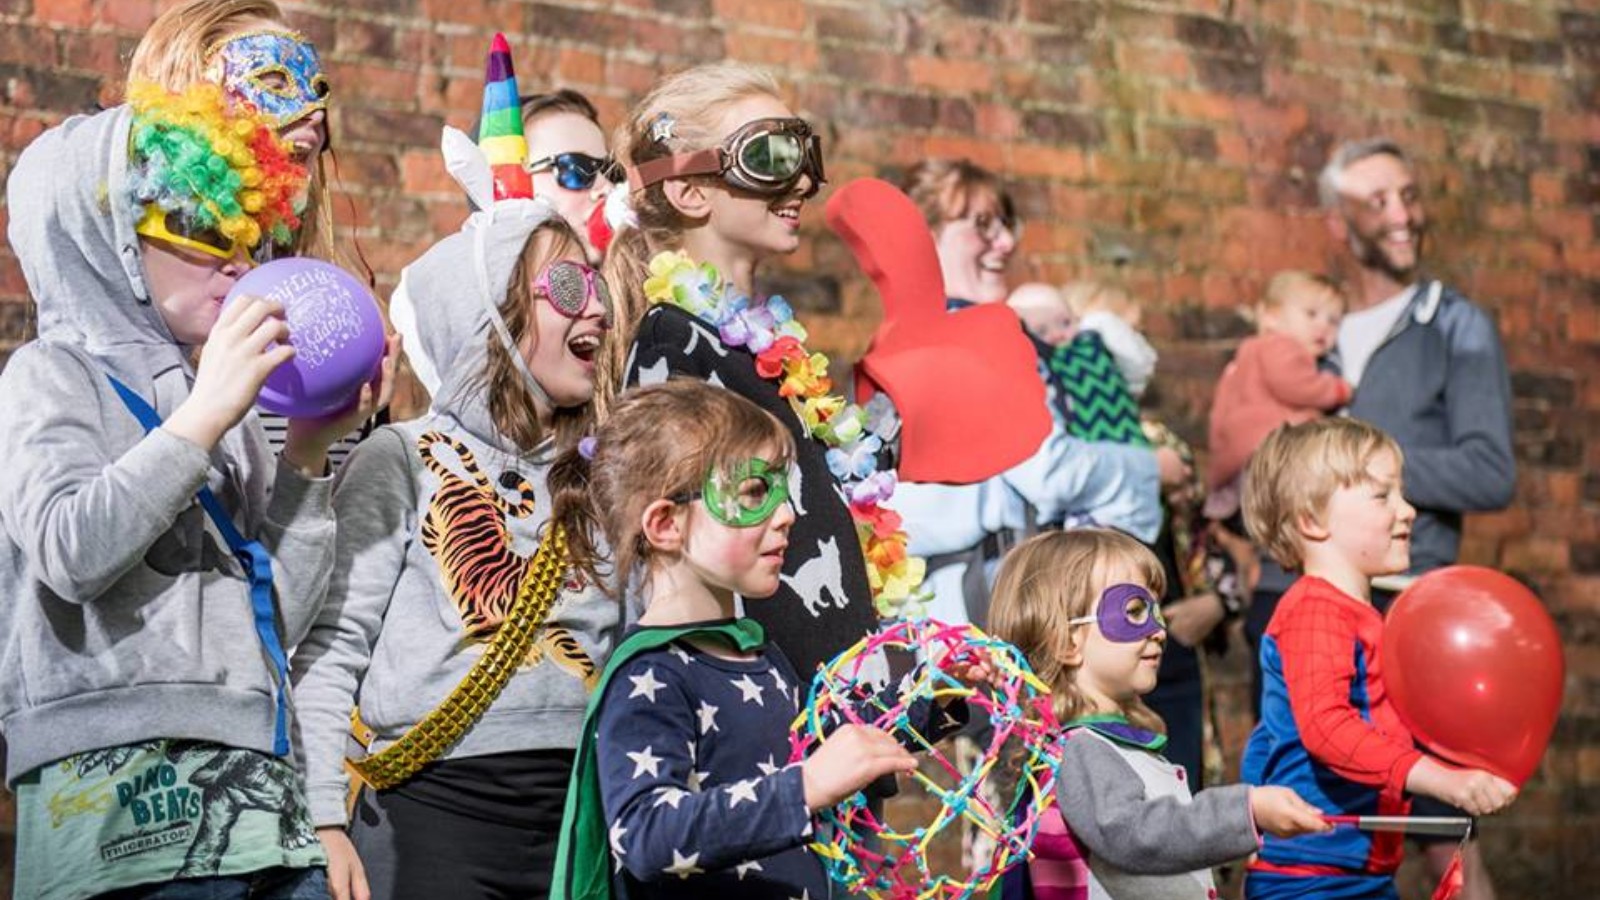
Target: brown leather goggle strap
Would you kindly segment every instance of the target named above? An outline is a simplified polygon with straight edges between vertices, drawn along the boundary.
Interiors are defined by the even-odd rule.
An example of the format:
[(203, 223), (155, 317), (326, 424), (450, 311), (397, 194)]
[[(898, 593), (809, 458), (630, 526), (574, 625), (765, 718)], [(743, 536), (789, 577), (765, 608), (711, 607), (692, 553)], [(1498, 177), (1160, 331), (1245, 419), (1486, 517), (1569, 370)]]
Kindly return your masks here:
[(650, 160), (636, 167), (626, 166), (630, 191), (637, 191), (666, 180), (697, 175), (714, 175), (723, 172), (722, 148), (714, 147), (688, 153), (675, 154)]

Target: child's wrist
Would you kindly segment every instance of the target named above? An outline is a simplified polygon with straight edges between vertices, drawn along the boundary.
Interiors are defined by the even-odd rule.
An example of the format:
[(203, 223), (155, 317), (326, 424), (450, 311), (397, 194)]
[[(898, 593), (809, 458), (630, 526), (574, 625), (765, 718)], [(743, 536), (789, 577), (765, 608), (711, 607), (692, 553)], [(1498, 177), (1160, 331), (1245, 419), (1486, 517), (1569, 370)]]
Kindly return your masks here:
[(162, 423), (162, 429), (197, 446), (202, 450), (208, 452), (214, 448), (230, 425), (220, 423), (221, 417), (202, 409), (197, 408), (191, 398), (180, 405), (166, 421)]

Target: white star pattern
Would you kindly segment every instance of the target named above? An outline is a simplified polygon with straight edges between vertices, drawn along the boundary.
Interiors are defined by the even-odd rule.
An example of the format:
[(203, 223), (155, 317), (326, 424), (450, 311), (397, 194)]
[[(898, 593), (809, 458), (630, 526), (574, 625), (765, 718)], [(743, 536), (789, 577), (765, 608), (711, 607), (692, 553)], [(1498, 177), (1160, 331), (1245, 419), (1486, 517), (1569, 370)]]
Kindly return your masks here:
[(611, 826), (608, 836), (611, 849), (614, 855), (619, 858), (625, 855), (625, 850), (621, 842), (628, 830), (619, 821)]
[(780, 771), (782, 767), (778, 766), (775, 762), (773, 754), (769, 754), (766, 761), (757, 763), (758, 769), (763, 776), (770, 776)]
[(788, 684), (775, 667), (770, 671), (778, 691), (782, 695), (786, 694), (789, 688)]
[(747, 875), (750, 871), (760, 872), (764, 870), (759, 861), (751, 860), (739, 864), (734, 867), (740, 881)]
[(707, 734), (712, 731), (721, 731), (714, 720), (719, 708), (702, 700), (698, 712), (701, 735)]
[(704, 871), (697, 866), (699, 853), (690, 854), (686, 857), (674, 848), (673, 852), (673, 864), (663, 870), (663, 874), (675, 874), (681, 879), (685, 879), (695, 874), (700, 874)]
[(687, 786), (689, 791), (693, 793), (701, 793), (705, 780), (710, 776), (709, 772), (694, 771), (692, 768), (687, 777)]
[(639, 752), (627, 752), (626, 756), (636, 765), (632, 777), (636, 779), (647, 772), (653, 777), (659, 777), (659, 764), (663, 758), (654, 756), (650, 745)]
[(670, 805), (676, 811), (682, 799), (689, 795), (688, 791), (674, 787), (664, 787), (657, 790), (658, 796), (654, 806)]
[(747, 779), (736, 782), (729, 786), (728, 792), (730, 809), (736, 808), (742, 802), (747, 802), (755, 803), (757, 799), (755, 790), (760, 779)]
[(764, 707), (764, 702), (761, 686), (750, 678), (749, 674), (743, 674), (739, 680), (733, 682), (733, 686), (741, 692), (743, 702), (747, 703), (752, 702)]
[(644, 696), (653, 704), (656, 700), (656, 693), (666, 685), (654, 678), (653, 668), (649, 668), (641, 675), (633, 675), (627, 676), (633, 687), (627, 699)]
[(673, 646), (668, 650), (680, 659), (686, 666), (692, 663), (693, 659), (692, 655), (681, 647)]
[(809, 891), (807, 888), (803, 888), (802, 894), (799, 898), (791, 897), (790, 900), (810, 900), (809, 895)]

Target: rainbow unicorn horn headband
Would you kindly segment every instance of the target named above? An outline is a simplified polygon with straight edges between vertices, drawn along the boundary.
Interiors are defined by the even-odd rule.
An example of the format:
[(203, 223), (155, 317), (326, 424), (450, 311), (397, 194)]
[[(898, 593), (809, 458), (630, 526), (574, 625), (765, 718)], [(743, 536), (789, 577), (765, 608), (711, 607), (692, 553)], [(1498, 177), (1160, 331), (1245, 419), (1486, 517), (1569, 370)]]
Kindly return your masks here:
[(531, 176), (524, 167), (529, 155), (521, 112), (520, 96), (509, 45), (503, 33), (495, 33), (486, 64), (485, 86), (477, 142), (492, 166), (495, 200), (533, 197)]

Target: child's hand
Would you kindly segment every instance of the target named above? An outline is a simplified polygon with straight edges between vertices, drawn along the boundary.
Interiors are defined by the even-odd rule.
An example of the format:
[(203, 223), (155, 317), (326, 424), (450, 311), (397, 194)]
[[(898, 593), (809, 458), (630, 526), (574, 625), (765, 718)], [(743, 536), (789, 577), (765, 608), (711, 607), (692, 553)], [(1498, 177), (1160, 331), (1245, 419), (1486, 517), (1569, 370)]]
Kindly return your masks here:
[(898, 772), (908, 772), (916, 768), (916, 762), (909, 752), (884, 731), (874, 727), (851, 724), (842, 726), (827, 737), (818, 748), (802, 765), (805, 804), (813, 811), (834, 805), (883, 775)]
[(245, 297), (224, 307), (204, 346), (191, 393), (162, 427), (209, 452), (227, 431), (240, 421), (255, 401), (269, 373), (294, 356), (281, 304), (254, 297)]
[(975, 688), (985, 685), (999, 686), (1001, 679), (988, 652), (983, 650), (963, 651), (961, 658), (950, 663), (944, 669), (945, 673), (966, 687)]
[(1324, 832), (1332, 829), (1333, 825), (1325, 820), (1322, 813), (1304, 800), (1292, 789), (1274, 786), (1252, 787), (1249, 791), (1249, 804), (1254, 821), (1258, 829), (1281, 838), (1289, 838), (1305, 834)]
[(363, 865), (350, 839), (343, 828), (335, 826), (326, 826), (315, 829), (328, 858), (327, 866), (328, 888), (332, 900), (370, 900), (370, 892)]
[(394, 392), (396, 367), (401, 339), (398, 333), (386, 336), (385, 352), (378, 371), (370, 382), (362, 386), (355, 404), (343, 411), (319, 418), (293, 418), (289, 420), (283, 454), (285, 459), (309, 477), (318, 477), (325, 471), (327, 451), (333, 443), (348, 434), (389, 404)]
[(1157, 461), (1160, 484), (1167, 487), (1183, 485), (1193, 473), (1191, 469), (1183, 460), (1180, 454), (1168, 447), (1163, 447), (1155, 450), (1155, 456)]
[(1518, 789), (1507, 781), (1486, 771), (1475, 769), (1460, 769), (1448, 766), (1431, 758), (1425, 757), (1412, 768), (1405, 786), (1411, 792), (1429, 795), (1460, 808), (1472, 816), (1490, 815), (1508, 806), (1517, 797)]

